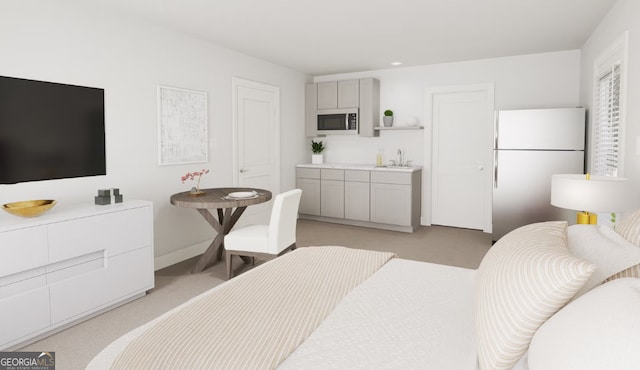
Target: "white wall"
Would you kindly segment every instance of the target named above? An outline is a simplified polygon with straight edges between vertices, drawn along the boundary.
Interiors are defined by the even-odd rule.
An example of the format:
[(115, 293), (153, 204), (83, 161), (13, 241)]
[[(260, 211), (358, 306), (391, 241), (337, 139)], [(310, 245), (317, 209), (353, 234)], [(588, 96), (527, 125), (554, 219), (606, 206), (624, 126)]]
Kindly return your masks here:
[[(593, 104), (593, 80), (594, 62), (612, 43), (622, 35), (624, 31), (629, 31), (626, 119), (624, 151), (624, 175), (632, 181), (634, 189), (640, 189), (640, 104), (640, 68), (640, 20), (640, 2), (636, 0), (619, 0), (614, 6), (596, 29), (582, 48), (581, 75), (581, 103), (589, 109)], [(640, 206), (640, 198), (636, 190), (636, 194), (630, 195), (630, 199), (636, 206)]]
[[(394, 125), (405, 125), (411, 117), (417, 118), (420, 123), (425, 123), (425, 89), (431, 87), (495, 83), (495, 109), (550, 108), (579, 106), (580, 50), (558, 52), (415, 67), (388, 69), (354, 73), (314, 77), (315, 82), (356, 78), (374, 77), (379, 79), (381, 84), (381, 114), (386, 109), (393, 109), (395, 118)], [(424, 163), (426, 158), (431, 158), (431, 127), (425, 127), (424, 131), (382, 131), (378, 138), (369, 138), (349, 136), (328, 136), (322, 139), (326, 142), (325, 158), (327, 162), (366, 163), (374, 165), (377, 151), (384, 150), (385, 162), (397, 158), (397, 149), (403, 149), (406, 158), (423, 167), (422, 219), (424, 224), (430, 222), (431, 205), (430, 182), (431, 163)]]
[[(57, 199), (60, 205), (92, 201), (97, 189), (118, 186), (126, 199), (144, 199), (153, 201), (155, 209), (155, 256), (165, 256), (163, 264), (190, 256), (183, 253), (186, 248), (194, 245), (201, 249), (211, 240), (213, 231), (200, 215), (192, 210), (177, 208), (169, 204), (169, 195), (189, 189), (192, 184), (182, 184), (179, 177), (186, 172), (206, 168), (212, 171), (202, 179), (201, 187), (231, 186), (233, 182), (232, 172), (231, 81), (234, 76), (279, 86), (281, 94), (281, 191), (295, 187), (294, 165), (305, 160), (307, 151), (304, 135), (304, 86), (309, 76), (161, 28), (101, 11), (83, 10), (56, 1), (4, 1), (0, 15), (0, 75), (104, 88), (106, 109), (107, 175), (98, 177), (0, 185), (0, 203), (30, 199), (48, 198)], [(159, 167), (157, 155), (157, 88), (159, 84), (208, 92), (209, 102), (209, 163)], [(192, 248), (187, 254), (199, 252)]]
[[(424, 123), (424, 110), (425, 88), (430, 87), (477, 84), (491, 82), (495, 83), (495, 109), (572, 107), (579, 105), (580, 52), (576, 50), (560, 52), (471, 61), (413, 67), (385, 69), (353, 73), (321, 76), (314, 77), (314, 82), (370, 77), (379, 78), (381, 85), (380, 110), (393, 109), (395, 117), (394, 125), (403, 125), (412, 117), (416, 117), (420, 123)], [(394, 159), (398, 148), (405, 149), (407, 159), (413, 159), (415, 164), (423, 165), (424, 150), (430, 150), (430, 142), (425, 142), (425, 134), (429, 134), (429, 127), (424, 131), (383, 131), (378, 138), (369, 138), (349, 136), (328, 136), (322, 139), (326, 142), (325, 158), (326, 162), (366, 163), (374, 164), (379, 147), (384, 150), (385, 160)]]

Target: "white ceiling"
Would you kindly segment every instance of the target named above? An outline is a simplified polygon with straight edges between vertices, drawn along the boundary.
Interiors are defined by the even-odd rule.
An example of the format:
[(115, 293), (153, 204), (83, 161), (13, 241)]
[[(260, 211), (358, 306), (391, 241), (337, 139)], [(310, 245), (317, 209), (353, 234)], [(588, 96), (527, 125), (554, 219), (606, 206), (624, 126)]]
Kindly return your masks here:
[(419, 65), (575, 49), (579, 49), (616, 0), (315, 0), (69, 0), (77, 6), (88, 5), (101, 11), (111, 11), (146, 20), (222, 46), (312, 75), (319, 75), (387, 68), (394, 61), (402, 61), (404, 66)]

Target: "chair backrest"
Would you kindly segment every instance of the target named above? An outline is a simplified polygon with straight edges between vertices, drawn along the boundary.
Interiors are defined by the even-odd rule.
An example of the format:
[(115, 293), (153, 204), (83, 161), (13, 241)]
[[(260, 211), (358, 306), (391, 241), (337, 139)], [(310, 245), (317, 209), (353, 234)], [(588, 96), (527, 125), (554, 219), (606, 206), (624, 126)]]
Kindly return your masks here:
[(296, 233), (297, 215), (302, 192), (299, 188), (276, 195), (274, 200), (269, 227), (269, 242), (268, 253), (277, 254), (292, 244), (296, 242)]

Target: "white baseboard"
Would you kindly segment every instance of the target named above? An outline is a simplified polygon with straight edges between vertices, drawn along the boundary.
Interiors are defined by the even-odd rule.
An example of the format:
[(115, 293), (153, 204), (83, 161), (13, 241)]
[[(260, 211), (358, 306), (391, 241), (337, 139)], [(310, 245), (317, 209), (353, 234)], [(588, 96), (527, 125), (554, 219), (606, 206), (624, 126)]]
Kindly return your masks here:
[(430, 220), (427, 217), (421, 216), (420, 221), (420, 225), (423, 226), (431, 226)]
[(167, 267), (204, 253), (210, 245), (211, 241), (205, 241), (161, 256), (159, 256), (154, 258), (154, 271)]

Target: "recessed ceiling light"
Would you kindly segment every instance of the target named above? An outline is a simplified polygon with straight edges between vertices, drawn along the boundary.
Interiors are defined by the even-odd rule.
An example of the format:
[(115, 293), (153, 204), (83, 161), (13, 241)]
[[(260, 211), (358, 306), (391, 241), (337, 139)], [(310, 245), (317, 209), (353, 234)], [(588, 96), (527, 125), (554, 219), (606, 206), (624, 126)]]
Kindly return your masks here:
[(389, 63), (393, 66), (399, 66), (403, 64), (403, 63), (399, 61), (397, 61)]

